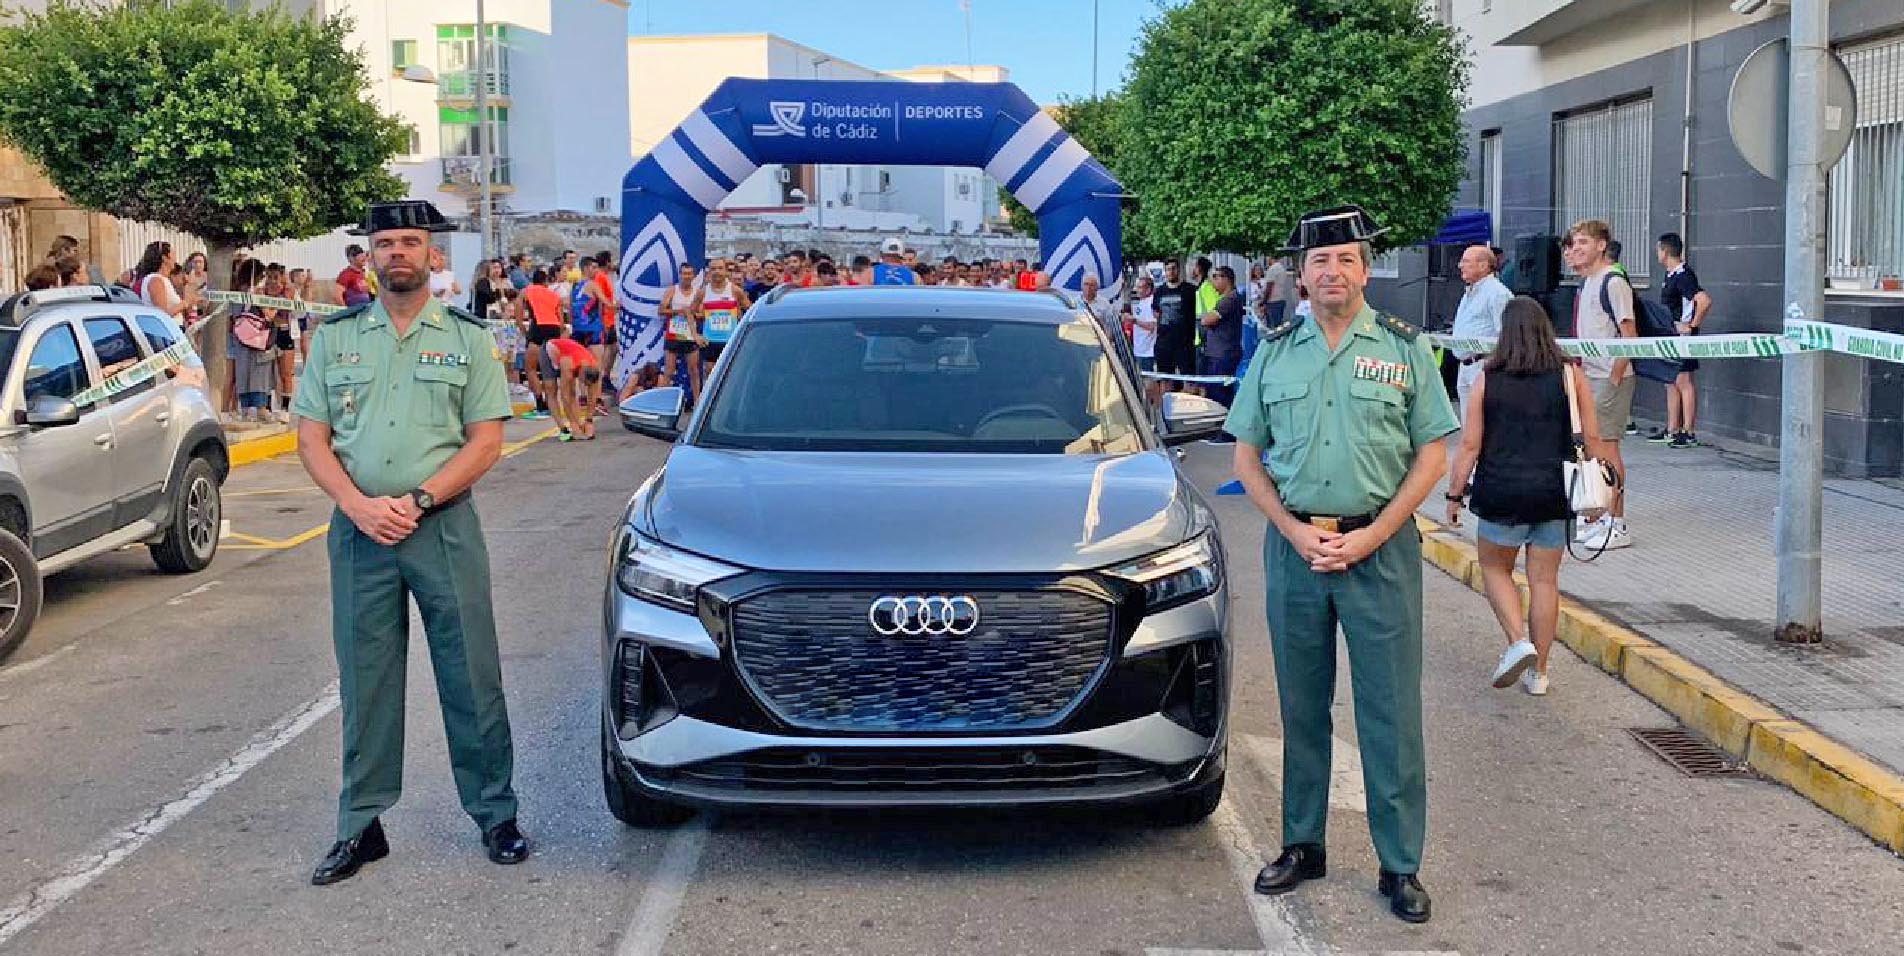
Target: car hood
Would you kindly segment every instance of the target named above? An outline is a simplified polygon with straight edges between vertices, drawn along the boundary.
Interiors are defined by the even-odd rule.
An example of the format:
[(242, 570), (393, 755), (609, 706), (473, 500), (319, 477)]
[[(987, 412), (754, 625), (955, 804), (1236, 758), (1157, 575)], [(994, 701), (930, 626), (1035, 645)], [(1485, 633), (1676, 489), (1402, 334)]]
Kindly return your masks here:
[(641, 529), (668, 544), (749, 568), (790, 571), (935, 573), (940, 572), (996, 573), (1086, 570), (1121, 563), (1182, 542), (1206, 522), (1205, 506), (1163, 450), (1118, 456), (924, 454), (730, 451), (677, 446), (648, 492)]

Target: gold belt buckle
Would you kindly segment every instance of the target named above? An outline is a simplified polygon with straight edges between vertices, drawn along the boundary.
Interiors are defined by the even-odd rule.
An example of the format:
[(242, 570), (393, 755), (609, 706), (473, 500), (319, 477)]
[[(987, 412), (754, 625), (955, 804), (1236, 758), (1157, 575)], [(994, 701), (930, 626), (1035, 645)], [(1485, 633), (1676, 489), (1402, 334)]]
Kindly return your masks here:
[(1327, 517), (1315, 516), (1310, 518), (1310, 524), (1328, 533), (1340, 533), (1340, 519), (1336, 517)]

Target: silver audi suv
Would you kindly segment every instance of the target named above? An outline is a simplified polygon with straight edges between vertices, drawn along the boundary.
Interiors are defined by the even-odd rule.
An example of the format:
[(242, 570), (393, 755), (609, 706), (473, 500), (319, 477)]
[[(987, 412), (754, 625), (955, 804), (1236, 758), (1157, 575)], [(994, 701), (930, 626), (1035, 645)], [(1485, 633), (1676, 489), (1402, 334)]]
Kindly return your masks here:
[(650, 389), (619, 410), (628, 429), (676, 443), (664, 465), (637, 489), (613, 538), (603, 637), (602, 765), (607, 805), (628, 825), (668, 824), (697, 806), (922, 806), (1132, 804), (1163, 822), (1199, 821), (1217, 806), (1224, 784), (1229, 662), (1225, 568), (1212, 512), (1166, 446), (1214, 435), (1225, 409), (1204, 398), (1171, 394), (1152, 415), (1122, 338), (1063, 295), (957, 288), (874, 287), (777, 291), (749, 311), (690, 414), (678, 388)]

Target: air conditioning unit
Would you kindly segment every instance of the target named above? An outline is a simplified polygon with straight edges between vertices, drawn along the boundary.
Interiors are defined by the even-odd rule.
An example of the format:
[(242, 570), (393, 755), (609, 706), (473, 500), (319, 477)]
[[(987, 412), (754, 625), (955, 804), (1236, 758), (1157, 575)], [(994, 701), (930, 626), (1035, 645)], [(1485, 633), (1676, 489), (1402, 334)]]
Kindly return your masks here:
[(849, 206), (853, 205), (853, 193), (849, 190), (843, 191), (840, 195), (839, 204), (842, 206)]
[(971, 183), (968, 181), (959, 181), (957, 188), (957, 195), (962, 198), (971, 196)]
[(604, 196), (599, 196), (594, 199), (594, 211), (599, 214), (605, 214), (611, 212), (611, 201), (610, 197)]

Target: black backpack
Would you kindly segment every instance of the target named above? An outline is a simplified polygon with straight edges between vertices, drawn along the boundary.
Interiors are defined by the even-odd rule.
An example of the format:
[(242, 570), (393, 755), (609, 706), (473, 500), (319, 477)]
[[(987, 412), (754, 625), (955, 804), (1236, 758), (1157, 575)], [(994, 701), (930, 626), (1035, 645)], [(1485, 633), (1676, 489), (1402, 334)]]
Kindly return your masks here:
[[(1677, 337), (1676, 318), (1662, 302), (1640, 296), (1625, 276), (1614, 272), (1600, 287), (1599, 300), (1601, 308), (1610, 317), (1615, 315), (1610, 294), (1611, 279), (1617, 276), (1626, 284), (1633, 301), (1636, 329), (1640, 337)], [(1667, 359), (1632, 359), (1631, 363), (1635, 373), (1647, 379), (1665, 383), (1673, 383), (1681, 370), (1680, 361)]]

